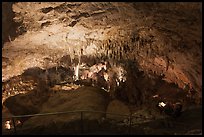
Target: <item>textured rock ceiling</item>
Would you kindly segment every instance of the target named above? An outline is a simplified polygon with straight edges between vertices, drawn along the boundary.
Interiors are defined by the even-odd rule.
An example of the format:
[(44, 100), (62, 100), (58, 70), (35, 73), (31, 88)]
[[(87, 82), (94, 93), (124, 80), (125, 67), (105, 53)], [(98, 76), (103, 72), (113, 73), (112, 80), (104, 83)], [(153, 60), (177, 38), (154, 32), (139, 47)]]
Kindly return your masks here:
[[(176, 83), (182, 89), (187, 83), (201, 95), (202, 79), (202, 44), (202, 21), (202, 14), (201, 3), (142, 3), (88, 2), (84, 3), (80, 2), (76, 3), (70, 2), (17, 2), (12, 5), (12, 9), (15, 14), (13, 19), (16, 23), (20, 24), (16, 30), (17, 37), (11, 37), (12, 42), (5, 42), (2, 51), (2, 80), (5, 81), (14, 76), (22, 74), (24, 70), (33, 67), (47, 68), (45, 61), (47, 58), (51, 59), (50, 66), (55, 66), (63, 56), (70, 55), (72, 59), (78, 56), (90, 56), (101, 60), (106, 59), (118, 62), (131, 60), (137, 64), (140, 71), (144, 71), (149, 77), (156, 75), (164, 75), (163, 80), (172, 83)], [(3, 27), (12, 32), (11, 27), (3, 15)], [(12, 14), (3, 11), (6, 15)], [(4, 38), (8, 37), (4, 33)]]

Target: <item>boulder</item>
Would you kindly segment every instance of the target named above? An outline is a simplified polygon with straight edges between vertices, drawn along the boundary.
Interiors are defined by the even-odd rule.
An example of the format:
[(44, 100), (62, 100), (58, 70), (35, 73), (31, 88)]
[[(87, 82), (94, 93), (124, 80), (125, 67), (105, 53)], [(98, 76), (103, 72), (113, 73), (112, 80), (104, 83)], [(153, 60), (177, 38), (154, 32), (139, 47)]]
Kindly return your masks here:
[[(106, 113), (107, 113), (106, 118), (117, 121), (122, 121), (128, 117), (129, 114), (130, 116), (130, 111), (127, 105), (126, 105), (122, 102), (118, 100), (114, 100), (110, 102), (107, 108)], [(113, 114), (108, 114), (110, 113), (115, 113)], [(115, 114), (117, 115), (114, 115)], [(122, 116), (119, 116), (120, 115)]]
[[(50, 97), (46, 103), (44, 103), (40, 113), (46, 113), (72, 111), (78, 111), (76, 112), (56, 115), (40, 116), (33, 117), (26, 121), (23, 126), (21, 130), (27, 129), (25, 130), (30, 131), (32, 128), (32, 133), (36, 133), (37, 134), (41, 132), (47, 132), (48, 128), (53, 124), (60, 126), (60, 125), (64, 127), (61, 128), (65, 128), (67, 124), (70, 126), (70, 124), (80, 124), (81, 117), (81, 113), (80, 110), (95, 111), (101, 111), (105, 112), (106, 110), (108, 100), (108, 93), (105, 91), (98, 88), (90, 87), (85, 87), (85, 86), (79, 88), (75, 90), (63, 91), (58, 92)], [(97, 120), (101, 119), (105, 114), (104, 113), (84, 112), (83, 113), (83, 120)], [(39, 132), (38, 129), (42, 129)]]

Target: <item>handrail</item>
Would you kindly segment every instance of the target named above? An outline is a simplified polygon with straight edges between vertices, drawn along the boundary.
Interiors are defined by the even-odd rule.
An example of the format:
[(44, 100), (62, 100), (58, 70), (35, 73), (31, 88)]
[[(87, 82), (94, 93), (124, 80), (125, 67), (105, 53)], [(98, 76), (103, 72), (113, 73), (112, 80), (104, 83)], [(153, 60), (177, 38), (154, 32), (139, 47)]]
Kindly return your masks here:
[(131, 115), (130, 113), (130, 115), (124, 114), (111, 113), (109, 112), (100, 111), (86, 110), (78, 110), (74, 111), (69, 111), (57, 112), (43, 113), (24, 115), (19, 115), (15, 116), (14, 114), (14, 116), (6, 117), (2, 117), (2, 119), (15, 118), (29, 117), (36, 116), (40, 116), (53, 115), (62, 114), (73, 113), (86, 112), (101, 113), (109, 114), (113, 115), (122, 116), (127, 116), (127, 117)]
[(128, 114), (120, 114), (107, 112), (101, 111), (85, 110), (77, 110), (75, 111), (71, 111), (55, 112), (43, 113), (24, 115), (11, 116), (7, 117), (2, 117), (2, 119), (12, 119), (12, 122), (14, 126), (14, 134), (17, 134), (17, 130), (16, 128), (14, 119), (16, 118), (29, 117), (40, 116), (55, 115), (61, 114), (74, 113), (80, 113), (81, 117), (81, 133), (85, 132), (84, 131), (83, 120), (83, 114), (84, 112), (99, 113), (109, 114), (119, 116), (124, 116), (129, 119), (128, 123), (129, 127), (128, 125), (128, 131), (129, 135), (131, 133), (131, 129), (133, 125), (132, 120), (133, 117), (137, 118), (138, 117), (131, 114), (127, 115)]

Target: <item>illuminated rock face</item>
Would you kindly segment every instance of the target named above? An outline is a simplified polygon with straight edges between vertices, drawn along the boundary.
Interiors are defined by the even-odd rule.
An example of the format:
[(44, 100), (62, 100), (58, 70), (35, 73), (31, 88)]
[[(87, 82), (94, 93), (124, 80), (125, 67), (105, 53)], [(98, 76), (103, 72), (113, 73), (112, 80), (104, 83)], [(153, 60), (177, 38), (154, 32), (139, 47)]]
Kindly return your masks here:
[[(79, 80), (85, 77), (92, 77), (97, 81), (96, 75), (91, 74), (91, 70), (84, 72), (82, 63), (89, 68), (104, 61), (110, 63), (110, 70), (103, 74), (107, 85), (107, 90), (111, 90), (127, 98), (131, 102), (141, 104), (134, 100), (139, 100), (144, 92), (139, 86), (139, 81), (136, 80), (139, 76), (135, 74), (134, 70), (139, 73), (143, 72), (145, 77), (152, 78), (159, 78), (169, 83), (175, 83), (179, 88), (184, 89), (187, 85), (195, 90), (197, 98), (201, 98), (202, 75), (201, 42), (202, 44), (201, 33), (201, 17), (202, 15), (200, 3), (113, 3), (102, 2), (96, 3), (51, 2), (51, 3), (30, 2), (22, 3), (21, 2), (13, 4), (12, 9), (15, 14), (14, 22), (21, 23), (19, 33), (27, 32), (17, 37), (14, 41), (5, 43), (2, 51), (3, 57), (2, 80), (5, 81), (12, 77), (22, 74), (25, 70), (31, 67), (39, 67), (42, 69), (46, 69), (57, 66), (63, 66), (71, 69), (75, 68), (74, 79)], [(126, 78), (121, 76), (114, 76), (115, 67), (122, 66), (127, 73)], [(121, 85), (124, 89), (125, 93), (118, 93), (121, 89), (116, 89), (117, 85)], [(108, 77), (112, 77), (108, 82)], [(150, 84), (145, 86), (154, 86)], [(119, 83), (126, 84), (124, 86)]]

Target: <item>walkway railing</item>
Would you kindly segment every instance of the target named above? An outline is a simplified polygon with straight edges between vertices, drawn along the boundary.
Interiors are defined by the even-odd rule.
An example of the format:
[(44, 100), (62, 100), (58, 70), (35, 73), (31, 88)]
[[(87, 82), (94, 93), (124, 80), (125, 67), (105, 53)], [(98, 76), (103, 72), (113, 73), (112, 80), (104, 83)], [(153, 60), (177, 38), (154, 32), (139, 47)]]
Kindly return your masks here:
[(76, 113), (80, 113), (80, 118), (81, 132), (83, 135), (84, 131), (84, 127), (83, 125), (84, 117), (84, 113), (88, 112), (91, 113), (97, 113), (106, 114), (107, 117), (107, 114), (118, 116), (124, 117), (124, 119), (128, 118), (128, 133), (131, 133), (132, 122), (132, 118), (136, 116), (132, 116), (131, 114), (129, 115), (112, 113), (102, 112), (104, 111), (99, 111), (83, 110), (78, 110), (76, 111), (70, 111), (58, 112), (46, 113), (36, 114), (22, 115), (14, 116), (6, 117), (2, 117), (2, 122), (4, 118), (5, 119), (9, 119), (12, 120), (13, 127), (14, 133), (15, 134), (17, 134), (17, 129), (15, 123), (15, 119), (20, 118), (33, 117), (38, 116), (42, 116), (57, 115), (65, 114)]

